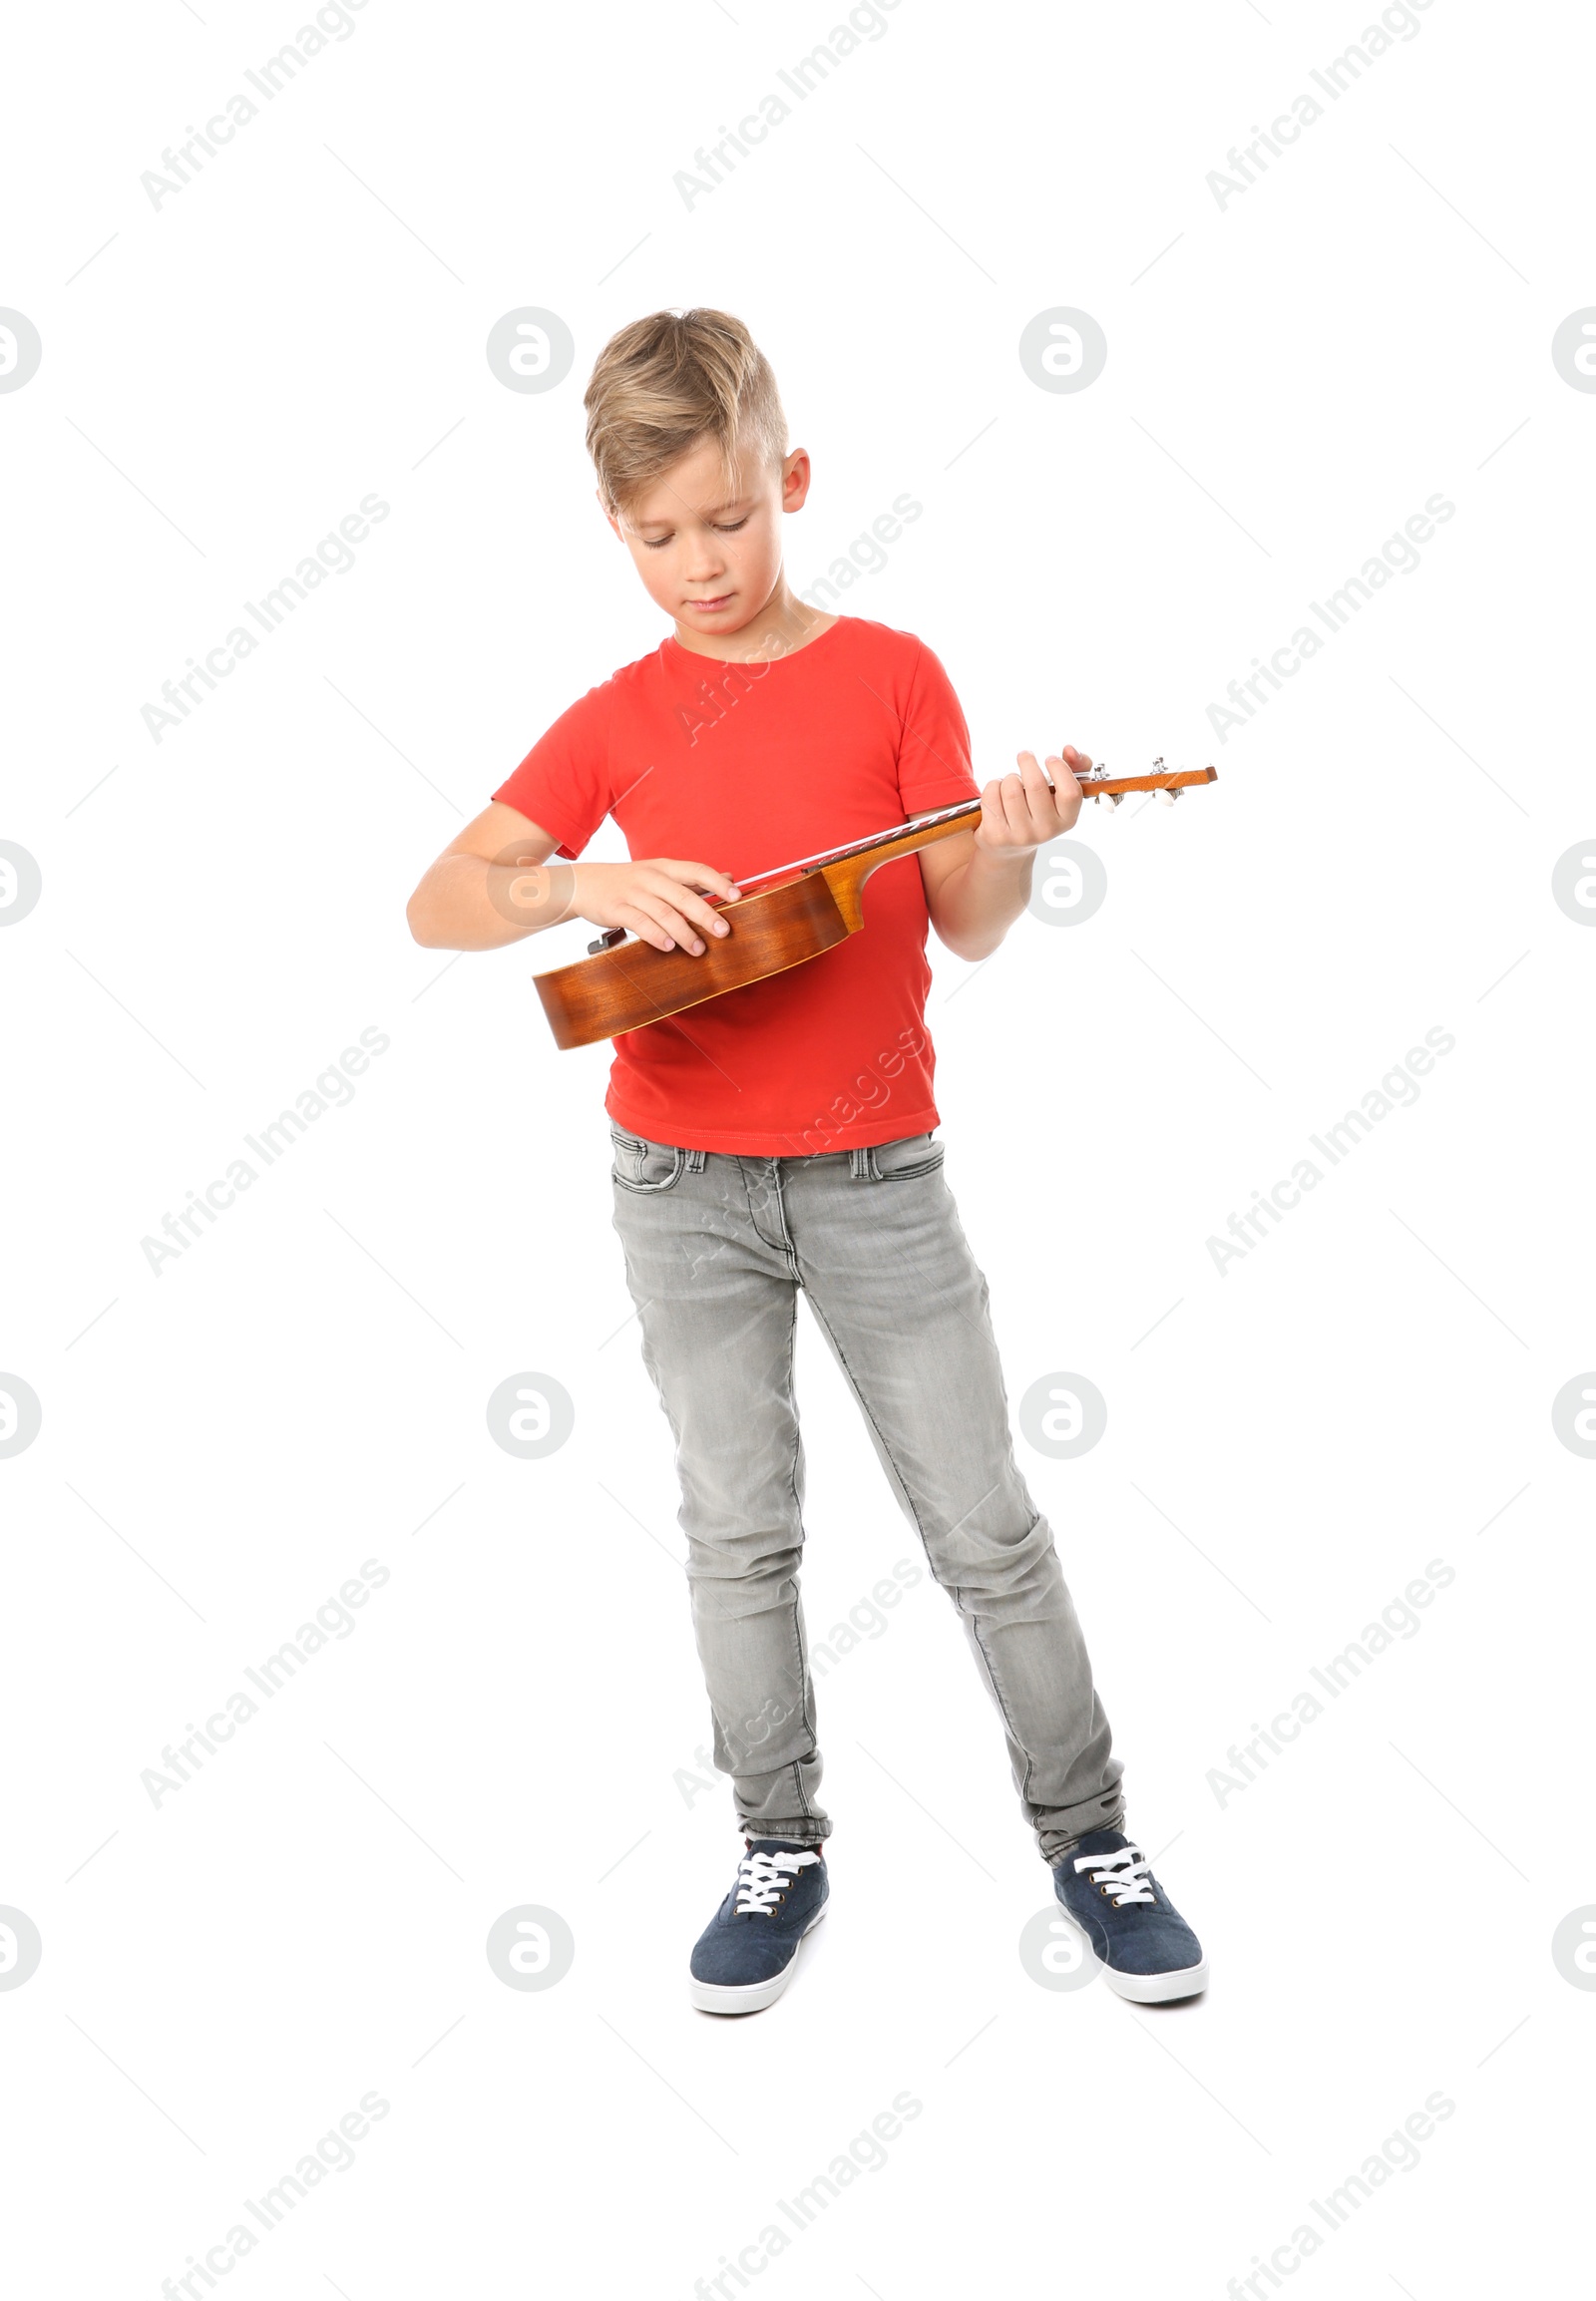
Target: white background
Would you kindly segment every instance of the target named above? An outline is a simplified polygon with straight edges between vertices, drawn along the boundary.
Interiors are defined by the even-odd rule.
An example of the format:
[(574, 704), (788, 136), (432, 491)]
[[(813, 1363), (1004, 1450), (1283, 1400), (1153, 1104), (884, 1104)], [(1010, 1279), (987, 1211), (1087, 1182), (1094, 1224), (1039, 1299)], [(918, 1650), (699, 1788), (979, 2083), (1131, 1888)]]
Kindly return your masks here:
[[(1585, 682), (1593, 398), (1553, 369), (1553, 329), (1591, 302), (1586, 17), (1434, 1), (1253, 188), (1219, 205), (1204, 179), (1366, 28), (1347, 4), (971, 10), (905, 0), (735, 173), (688, 208), (671, 179), (839, 20), (758, 0), (553, 13), (375, 0), (186, 188), (154, 207), (139, 179), (299, 29), (285, 5), (36, 9), (12, 27), (2, 301), (41, 331), (41, 370), (0, 405), (11, 672), (1, 833), (38, 859), (44, 895), (1, 939), (10, 1160), (0, 1361), (43, 1401), (42, 1434), (1, 1466), (6, 1601), (0, 1901), (39, 1927), (42, 1964), (0, 2003), (14, 2281), (30, 2295), (157, 2295), (373, 2090), (390, 2113), (227, 2278), (241, 2297), (692, 2293), (905, 2091), (923, 2110), (747, 2290), (844, 2296), (1074, 2290), (1222, 2296), (1436, 2092), (1454, 2111), (1287, 2283), (1315, 2297), (1547, 2292), (1573, 2232), (1593, 1999), (1553, 1966), (1553, 1928), (1596, 1896), (1585, 1818), (1592, 1464), (1557, 1441), (1550, 1400), (1594, 1361), (1588, 1208), (1591, 935), (1552, 902), (1553, 864), (1593, 831)], [(688, 1628), (668, 1431), (641, 1366), (610, 1218), (603, 1050), (556, 1055), (528, 982), (583, 936), (451, 962), (410, 943), (402, 907), (419, 873), (571, 699), (662, 634), (592, 498), (579, 396), (605, 336), (644, 310), (694, 302), (736, 310), (769, 354), (817, 478), (788, 559), (806, 584), (905, 490), (926, 510), (846, 605), (926, 637), (956, 679), (985, 776), (1026, 745), (1221, 769), (1178, 807), (1088, 811), (1109, 900), (1074, 929), (1026, 918), (979, 971), (938, 951), (931, 1010), (950, 1183), (991, 1285), (1011, 1402), (1048, 1372), (1084, 1373), (1108, 1399), (1107, 1435), (1078, 1461), (1019, 1453), (1057, 1537), (1125, 1762), (1132, 1822), (1213, 1960), (1208, 1997), (1169, 2014), (1036, 1986), (1015, 1945), (1049, 1895), (956, 1618), (929, 1580), (821, 1688), (835, 1902), (779, 2007), (740, 2025), (689, 2012), (684, 1960), (736, 1857), (726, 1786), (690, 1791), (708, 1721)], [(914, 1546), (828, 1356), (803, 1325), (811, 1628), (820, 1637)], [(337, 575), (158, 745), (140, 713), (372, 491), (392, 508)], [(140, 1777), (370, 1558), (390, 1580), (301, 1676), (157, 1808)], [(1221, 743), (1206, 712), (1438, 491), (1456, 515), (1268, 707)], [(390, 1047), (294, 1148), (158, 1277), (140, 1244), (371, 1025)], [(1437, 1025), (1456, 1046), (1312, 1195), (1222, 1276), (1205, 1244)], [(1208, 1776), (1435, 1558), (1454, 1581), (1266, 1773), (1221, 1800)], [(483, 355), (492, 323), (523, 304), (565, 317), (578, 359), (559, 389), (513, 394)], [(1039, 391), (1016, 357), (1024, 323), (1058, 304), (1091, 312), (1110, 349), (1088, 391)], [(483, 1954), (490, 1923), (521, 1903), (561, 1913), (577, 1957), (553, 1990), (506, 1989)], [(535, 1463), (492, 1444), (488, 1392), (529, 1369), (571, 1392), (575, 1435)]]

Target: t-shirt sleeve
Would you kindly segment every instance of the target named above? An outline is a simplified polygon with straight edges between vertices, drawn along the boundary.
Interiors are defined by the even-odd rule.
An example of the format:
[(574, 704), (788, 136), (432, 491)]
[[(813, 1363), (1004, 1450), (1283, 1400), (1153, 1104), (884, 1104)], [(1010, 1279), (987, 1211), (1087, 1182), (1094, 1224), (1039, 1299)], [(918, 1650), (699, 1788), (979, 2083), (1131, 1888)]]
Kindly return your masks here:
[(509, 805), (558, 838), (558, 854), (574, 861), (584, 850), (615, 803), (609, 768), (609, 731), (612, 701), (612, 682), (596, 687), (559, 717), (492, 797)]
[(951, 680), (938, 656), (921, 642), (912, 674), (899, 745), (899, 785), (905, 812), (912, 815), (955, 804), (968, 797), (980, 796), (972, 766), (967, 723)]

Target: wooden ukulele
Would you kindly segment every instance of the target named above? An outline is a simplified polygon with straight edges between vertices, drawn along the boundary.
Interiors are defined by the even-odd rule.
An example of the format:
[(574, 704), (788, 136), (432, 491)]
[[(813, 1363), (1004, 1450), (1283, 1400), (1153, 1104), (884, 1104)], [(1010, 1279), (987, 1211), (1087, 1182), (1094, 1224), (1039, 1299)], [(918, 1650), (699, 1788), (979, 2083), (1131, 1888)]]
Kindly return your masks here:
[[(882, 865), (963, 830), (981, 814), (982, 800), (975, 798), (886, 831), (737, 881), (739, 900), (719, 905), (730, 931), (725, 937), (705, 937), (706, 949), (699, 957), (678, 947), (666, 953), (616, 927), (590, 944), (588, 958), (532, 977), (558, 1045), (563, 1049), (589, 1044), (649, 1024), (815, 958), (863, 928), (862, 893), (866, 879)], [(1218, 780), (1215, 767), (1166, 773), (1160, 758), (1150, 774), (1109, 780), (1100, 768), (1080, 780), (1085, 795), (1117, 805), (1130, 792), (1164, 793), (1172, 801), (1182, 789)]]

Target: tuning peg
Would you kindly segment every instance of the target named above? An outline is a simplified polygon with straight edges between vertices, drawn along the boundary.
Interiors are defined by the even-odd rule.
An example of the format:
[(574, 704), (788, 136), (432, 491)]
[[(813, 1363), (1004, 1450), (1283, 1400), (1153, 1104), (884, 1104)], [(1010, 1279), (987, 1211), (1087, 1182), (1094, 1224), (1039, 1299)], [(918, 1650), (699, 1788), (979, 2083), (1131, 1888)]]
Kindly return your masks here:
[(1163, 788), (1158, 795), (1163, 804), (1172, 807), (1181, 795), (1180, 787)]

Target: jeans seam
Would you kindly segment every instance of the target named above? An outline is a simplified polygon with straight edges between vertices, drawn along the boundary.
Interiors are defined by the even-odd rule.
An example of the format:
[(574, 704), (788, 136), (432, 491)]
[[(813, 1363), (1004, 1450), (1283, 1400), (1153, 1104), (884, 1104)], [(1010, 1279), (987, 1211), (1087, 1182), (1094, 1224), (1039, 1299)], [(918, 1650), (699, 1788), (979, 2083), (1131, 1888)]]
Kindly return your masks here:
[[(801, 1501), (798, 1493), (797, 1466), (803, 1441), (794, 1398), (794, 1445), (789, 1470), (789, 1485), (793, 1499), (795, 1527), (798, 1535), (798, 1565), (795, 1569), (792, 1609), (792, 1630), (796, 1655), (801, 1724), (809, 1738), (812, 1753), (818, 1754), (818, 1736), (809, 1699), (812, 1692), (800, 1623), (800, 1574), (805, 1544)], [(800, 1759), (791, 1760), (795, 1789), (804, 1819), (813, 1819), (813, 1811), (802, 1783)], [(797, 1323), (796, 1289), (792, 1294), (787, 1362), (790, 1394)]]
[(749, 1188), (746, 1157), (738, 1155), (737, 1164), (743, 1185), (750, 1229), (757, 1240), (772, 1252), (784, 1255), (791, 1275), (797, 1281), (796, 1255), (787, 1226), (785, 1205), (782, 1197), (780, 1178), (776, 1162), (772, 1161), (773, 1198), (780, 1217), (781, 1238), (778, 1242), (767, 1238), (761, 1229)]

